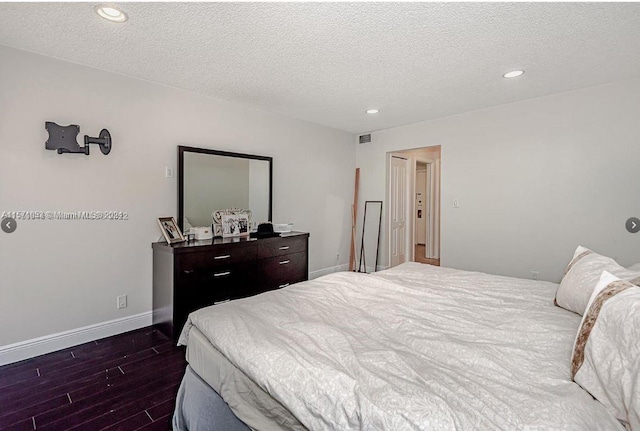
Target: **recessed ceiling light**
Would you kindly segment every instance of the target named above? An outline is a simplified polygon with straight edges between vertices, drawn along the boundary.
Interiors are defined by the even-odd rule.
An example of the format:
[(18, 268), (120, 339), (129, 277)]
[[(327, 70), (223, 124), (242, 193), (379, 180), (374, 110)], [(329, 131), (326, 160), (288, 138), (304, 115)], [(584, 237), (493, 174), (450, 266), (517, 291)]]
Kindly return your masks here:
[(98, 5), (94, 9), (97, 14), (103, 18), (110, 21), (120, 23), (125, 22), (128, 18), (126, 14), (119, 9), (112, 6)]
[(521, 76), (524, 72), (523, 70), (515, 70), (506, 73), (502, 76), (505, 78), (513, 78)]
[(370, 109), (365, 112), (368, 114), (376, 114), (380, 111), (377, 109)]

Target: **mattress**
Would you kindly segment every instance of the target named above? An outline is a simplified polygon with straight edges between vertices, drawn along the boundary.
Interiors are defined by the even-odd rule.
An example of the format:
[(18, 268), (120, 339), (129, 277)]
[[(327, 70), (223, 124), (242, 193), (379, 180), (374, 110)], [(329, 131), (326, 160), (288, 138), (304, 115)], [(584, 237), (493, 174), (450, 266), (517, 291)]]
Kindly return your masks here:
[[(196, 311), (190, 315), (179, 342), (188, 345), (190, 365), (227, 401), (238, 418), (258, 430), (267, 422), (282, 421), (278, 429), (296, 429), (301, 425), (312, 430), (503, 429), (624, 430), (621, 424), (596, 400), (570, 380), (570, 354), (580, 317), (552, 305), (556, 284), (407, 263), (377, 274), (337, 273), (264, 294)], [(256, 410), (274, 415), (268, 421), (253, 417)], [(219, 365), (203, 365), (212, 361)]]
[(171, 429), (175, 431), (252, 431), (249, 427), (238, 419), (236, 415), (231, 411), (227, 403), (203, 380), (192, 369), (188, 364), (177, 394)]
[(190, 366), (204, 381), (222, 397), (233, 413), (252, 429), (263, 431), (300, 430), (306, 429), (285, 408), (257, 385), (241, 371), (226, 359), (206, 338), (195, 326), (190, 332), (186, 355)]

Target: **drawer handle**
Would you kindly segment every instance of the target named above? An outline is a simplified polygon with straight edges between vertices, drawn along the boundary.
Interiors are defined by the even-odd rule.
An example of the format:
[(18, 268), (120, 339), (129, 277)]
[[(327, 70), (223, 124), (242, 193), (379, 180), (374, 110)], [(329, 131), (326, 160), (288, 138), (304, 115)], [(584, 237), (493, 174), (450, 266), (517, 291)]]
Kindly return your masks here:
[(283, 288), (289, 286), (290, 284), (288, 283), (286, 283), (278, 286), (279, 288)]
[(225, 299), (227, 300), (223, 300), (214, 302), (214, 305), (217, 305), (225, 303), (230, 301), (230, 299)]
[(189, 275), (195, 272), (194, 270), (184, 270), (183, 273)]
[(283, 246), (278, 248), (280, 249), (278, 250), (287, 250), (291, 247), (289, 246)]
[(230, 258), (232, 256), (230, 255), (223, 255), (219, 256), (216, 256), (215, 255), (214, 260), (218, 260)]
[(279, 263), (280, 265), (284, 265), (290, 263), (290, 260), (286, 260), (284, 261), (280, 261)]
[(214, 277), (219, 277), (226, 276), (231, 274), (231, 271), (226, 271), (224, 272), (216, 273), (215, 272)]

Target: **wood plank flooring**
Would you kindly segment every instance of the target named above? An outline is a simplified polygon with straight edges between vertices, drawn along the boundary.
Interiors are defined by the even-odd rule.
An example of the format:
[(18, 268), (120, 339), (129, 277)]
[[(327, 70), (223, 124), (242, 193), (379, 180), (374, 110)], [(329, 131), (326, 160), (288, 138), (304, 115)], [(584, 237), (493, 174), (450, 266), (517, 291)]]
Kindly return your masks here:
[(31, 430), (86, 430), (133, 431), (170, 430), (176, 394), (186, 366), (184, 349), (175, 347), (173, 341), (153, 328), (149, 327), (73, 347), (34, 358), (0, 367), (0, 430), (14, 431)]
[(433, 259), (425, 258), (425, 245), (416, 244), (415, 249), (414, 259), (416, 262), (428, 264), (436, 266), (440, 266), (440, 260), (438, 259)]

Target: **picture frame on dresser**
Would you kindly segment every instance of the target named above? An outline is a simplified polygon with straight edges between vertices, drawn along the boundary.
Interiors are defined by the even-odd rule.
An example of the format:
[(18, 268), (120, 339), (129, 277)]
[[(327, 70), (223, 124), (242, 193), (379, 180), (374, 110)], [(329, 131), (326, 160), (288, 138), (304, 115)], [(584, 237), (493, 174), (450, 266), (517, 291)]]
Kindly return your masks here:
[(226, 214), (222, 215), (222, 238), (249, 236), (249, 219), (248, 214), (244, 213), (239, 214)]
[(184, 237), (178, 226), (174, 217), (161, 217), (157, 219), (157, 221), (159, 226), (167, 243), (172, 244), (183, 242), (186, 241)]

